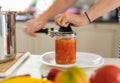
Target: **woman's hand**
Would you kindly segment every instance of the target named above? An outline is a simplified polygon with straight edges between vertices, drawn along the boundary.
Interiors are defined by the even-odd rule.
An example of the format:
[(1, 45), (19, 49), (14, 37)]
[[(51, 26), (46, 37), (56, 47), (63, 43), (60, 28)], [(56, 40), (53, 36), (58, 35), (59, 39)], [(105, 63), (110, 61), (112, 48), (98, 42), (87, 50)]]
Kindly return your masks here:
[(56, 16), (55, 17), (55, 22), (57, 25), (66, 27), (70, 24), (76, 27), (84, 26), (85, 25), (89, 23), (88, 19), (87, 19), (86, 15), (82, 14), (80, 15), (68, 13), (64, 13), (60, 14)]
[(25, 22), (24, 31), (25, 33), (31, 36), (35, 37), (36, 36), (35, 33), (37, 31), (44, 27), (46, 23), (46, 21), (42, 21), (42, 20), (37, 18), (35, 19), (29, 20)]

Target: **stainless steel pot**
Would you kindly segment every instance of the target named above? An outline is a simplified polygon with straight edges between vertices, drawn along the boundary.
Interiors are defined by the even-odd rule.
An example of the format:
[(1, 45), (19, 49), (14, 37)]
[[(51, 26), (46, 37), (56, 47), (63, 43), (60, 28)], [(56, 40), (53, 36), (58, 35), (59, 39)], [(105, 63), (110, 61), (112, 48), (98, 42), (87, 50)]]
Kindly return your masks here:
[(16, 22), (15, 17), (16, 13), (12, 11), (0, 11), (0, 63), (1, 63), (14, 59), (16, 55), (16, 43), (15, 30)]

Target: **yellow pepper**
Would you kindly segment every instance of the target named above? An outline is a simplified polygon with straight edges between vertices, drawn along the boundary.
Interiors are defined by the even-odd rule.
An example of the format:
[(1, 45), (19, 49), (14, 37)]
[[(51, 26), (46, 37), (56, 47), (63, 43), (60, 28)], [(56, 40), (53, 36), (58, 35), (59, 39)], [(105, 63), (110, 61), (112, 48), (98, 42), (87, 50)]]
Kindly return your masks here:
[(5, 80), (1, 82), (0, 83), (54, 83), (52, 81), (41, 79), (28, 77), (19, 77), (17, 78), (13, 78)]

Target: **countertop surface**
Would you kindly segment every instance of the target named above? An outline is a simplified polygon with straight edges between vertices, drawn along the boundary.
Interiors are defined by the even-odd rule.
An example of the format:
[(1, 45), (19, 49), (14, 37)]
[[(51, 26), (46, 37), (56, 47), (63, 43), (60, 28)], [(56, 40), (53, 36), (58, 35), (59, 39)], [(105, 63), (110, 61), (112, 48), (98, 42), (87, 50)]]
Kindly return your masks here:
[[(30, 57), (19, 66), (13, 73), (9, 76), (8, 77), (19, 75), (29, 74), (32, 76), (30, 77), (40, 78), (42, 74), (43, 75), (47, 75), (47, 74), (51, 68), (55, 68), (56, 67), (46, 65), (41, 63), (40, 60), (40, 56), (38, 55), (30, 55)], [(98, 68), (104, 65), (108, 65), (108, 64), (112, 65), (116, 65), (116, 66), (120, 67), (120, 59), (118, 58), (104, 58), (104, 64), (100, 66), (88, 68), (83, 68), (88, 75), (89, 77), (93, 71)], [(64, 70), (67, 68), (61, 68), (60, 69)], [(0, 80), (4, 79), (6, 78), (0, 78)]]

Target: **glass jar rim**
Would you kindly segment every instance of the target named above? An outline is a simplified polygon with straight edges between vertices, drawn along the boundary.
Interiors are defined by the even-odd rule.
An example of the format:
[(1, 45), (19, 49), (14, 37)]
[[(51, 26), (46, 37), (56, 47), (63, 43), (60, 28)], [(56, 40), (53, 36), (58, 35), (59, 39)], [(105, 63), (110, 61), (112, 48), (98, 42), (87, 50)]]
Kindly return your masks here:
[(72, 31), (73, 32), (58, 32), (54, 35), (57, 37), (76, 37), (76, 33)]

